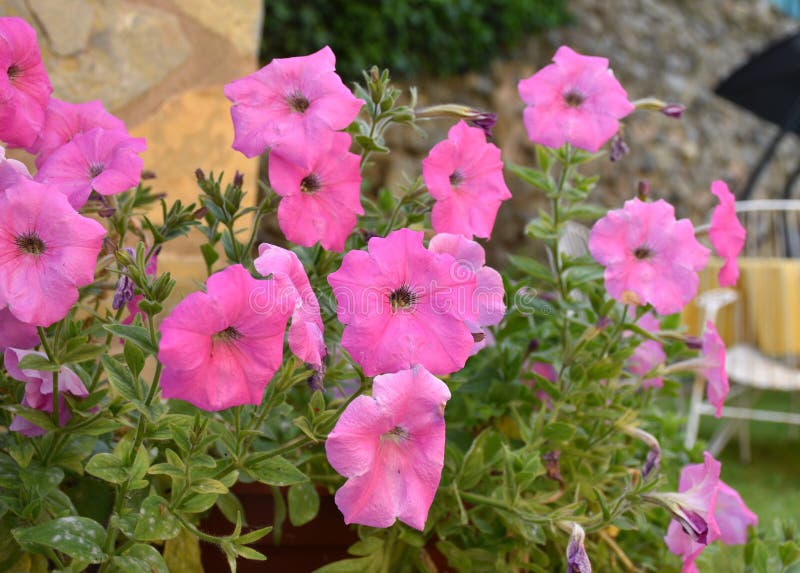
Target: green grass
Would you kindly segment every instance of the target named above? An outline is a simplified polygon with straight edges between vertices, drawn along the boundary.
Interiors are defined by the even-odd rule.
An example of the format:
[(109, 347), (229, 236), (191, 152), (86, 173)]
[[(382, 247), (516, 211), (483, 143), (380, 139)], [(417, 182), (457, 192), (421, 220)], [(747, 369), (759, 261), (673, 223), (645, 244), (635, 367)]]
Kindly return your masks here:
[[(722, 480), (738, 490), (748, 507), (759, 516), (759, 530), (770, 531), (783, 519), (800, 519), (800, 458), (797, 454), (800, 449), (800, 440), (788, 425), (762, 422), (751, 422), (751, 462), (745, 465), (740, 461), (738, 440), (734, 436), (719, 457), (722, 464)], [(742, 547), (727, 547), (715, 542), (706, 550), (698, 561), (700, 572), (735, 573), (745, 572)], [(789, 395), (785, 393), (772, 392), (762, 394), (755, 407), (777, 410), (788, 410)], [(721, 422), (709, 417), (704, 417), (701, 424), (701, 438), (708, 439)]]

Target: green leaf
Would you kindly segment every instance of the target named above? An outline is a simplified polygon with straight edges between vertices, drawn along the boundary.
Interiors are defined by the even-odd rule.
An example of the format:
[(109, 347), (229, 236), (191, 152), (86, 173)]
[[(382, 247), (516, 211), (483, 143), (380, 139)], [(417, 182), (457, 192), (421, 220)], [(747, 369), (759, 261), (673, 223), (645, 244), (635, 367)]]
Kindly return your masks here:
[(196, 494), (188, 497), (183, 501), (178, 509), (187, 513), (199, 513), (205, 511), (214, 505), (220, 494)]
[(108, 356), (103, 356), (101, 360), (111, 385), (119, 394), (131, 401), (137, 401), (141, 399), (138, 390), (138, 385), (135, 380), (131, 371), (127, 366)]
[(57, 488), (64, 478), (64, 474), (63, 470), (57, 467), (47, 467), (41, 466), (37, 461), (26, 468), (20, 470), (19, 477), (26, 490), (30, 493), (32, 497), (44, 497), (52, 491)]
[(151, 354), (158, 354), (158, 349), (152, 342), (148, 330), (142, 327), (133, 325), (110, 324), (103, 327), (113, 334), (122, 338), (135, 344), (145, 352)]
[(224, 494), (228, 493), (228, 488), (218, 480), (207, 478), (201, 478), (201, 479), (194, 481), (191, 488), (192, 491), (202, 494), (214, 493), (219, 494)]
[(242, 545), (254, 543), (269, 534), (273, 529), (272, 525), (266, 527), (251, 531), (244, 535), (238, 537), (237, 542)]
[(98, 523), (90, 518), (73, 516), (69, 516), (52, 520), (35, 526), (23, 528), (16, 528), (12, 532), (16, 540), (22, 545), (37, 545), (52, 548), (73, 558), (92, 563), (99, 563), (105, 561), (108, 557), (102, 549), (106, 533), (104, 528)]
[(43, 411), (23, 406), (15, 406), (9, 409), (35, 425), (47, 431), (52, 431), (56, 429), (51, 416)]
[(506, 163), (506, 168), (522, 180), (530, 185), (547, 193), (554, 193), (556, 188), (555, 183), (551, 178), (540, 170), (526, 167), (510, 163)]
[(277, 456), (259, 459), (257, 454), (250, 457), (246, 460), (244, 465), (247, 472), (256, 480), (265, 484), (279, 486), (285, 486), (308, 482), (308, 477), (300, 471), (292, 464), (281, 456)]
[(357, 542), (348, 548), (348, 553), (355, 556), (365, 556), (370, 555), (382, 549), (384, 545), (384, 541), (377, 537), (369, 537), (365, 539)]
[(133, 378), (136, 380), (144, 367), (145, 359), (144, 355), (140, 348), (134, 344), (125, 344), (123, 350), (125, 360), (132, 373)]
[(206, 264), (209, 269), (219, 259), (219, 255), (215, 249), (212, 245), (206, 243), (200, 246), (201, 253)]
[(181, 529), (179, 521), (170, 510), (168, 502), (162, 497), (153, 495), (144, 500), (139, 511), (138, 520), (133, 534), (137, 540), (146, 541), (168, 540), (177, 536)]
[(567, 441), (572, 438), (575, 431), (574, 425), (562, 422), (551, 422), (544, 427), (543, 433), (544, 439), (559, 441)]
[(266, 556), (252, 548), (243, 546), (237, 546), (236, 550), (238, 555), (243, 558), (251, 560), (263, 561), (268, 560)]
[(165, 561), (161, 554), (153, 546), (142, 544), (135, 544), (124, 551), (122, 555), (113, 557), (113, 564), (121, 573), (170, 573)]
[(509, 262), (515, 267), (533, 277), (553, 284), (555, 281), (552, 270), (548, 266), (528, 257), (512, 255), (508, 255)]
[(69, 351), (60, 358), (63, 363), (78, 363), (89, 360), (92, 360), (108, 351), (108, 347), (92, 344), (82, 344)]
[(19, 361), (18, 368), (21, 370), (39, 370), (55, 372), (59, 370), (60, 366), (49, 361), (44, 355), (37, 353), (30, 353), (25, 356)]
[(309, 522), (315, 518), (319, 510), (320, 504), (320, 499), (315, 487), (310, 481), (305, 483), (292, 485), (289, 489), (288, 494), (288, 499), (289, 519), (293, 526), (298, 527), (303, 525)]
[(784, 566), (788, 566), (794, 563), (800, 559), (800, 549), (794, 541), (786, 541), (779, 546), (779, 553), (781, 561)]
[(128, 479), (128, 471), (121, 459), (114, 455), (109, 453), (98, 453), (92, 457), (86, 467), (86, 472), (104, 481), (116, 484), (122, 484)]

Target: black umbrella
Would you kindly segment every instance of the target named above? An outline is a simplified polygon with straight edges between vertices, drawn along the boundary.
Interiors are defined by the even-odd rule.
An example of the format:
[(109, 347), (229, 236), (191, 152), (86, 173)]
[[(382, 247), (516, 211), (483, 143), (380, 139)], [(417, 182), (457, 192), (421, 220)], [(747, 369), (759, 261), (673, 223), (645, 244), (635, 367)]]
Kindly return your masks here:
[[(715, 92), (719, 95), (750, 111), (760, 117), (777, 125), (780, 129), (765, 150), (752, 172), (740, 196), (744, 200), (751, 195), (758, 178), (773, 156), (778, 145), (786, 135), (793, 132), (800, 135), (800, 31), (770, 45), (736, 70), (716, 87)], [(797, 177), (792, 176), (787, 184), (784, 194), (788, 195)]]

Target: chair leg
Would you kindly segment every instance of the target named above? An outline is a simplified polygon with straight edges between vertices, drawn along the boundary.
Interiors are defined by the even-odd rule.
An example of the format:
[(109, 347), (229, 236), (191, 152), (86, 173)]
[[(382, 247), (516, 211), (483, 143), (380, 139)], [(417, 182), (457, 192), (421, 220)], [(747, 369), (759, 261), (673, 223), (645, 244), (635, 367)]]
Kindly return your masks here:
[(740, 459), (743, 464), (749, 464), (751, 461), (751, 452), (750, 429), (750, 420), (740, 420), (739, 423), (738, 434), (740, 455)]
[(687, 449), (692, 449), (696, 442), (699, 429), (700, 407), (702, 399), (705, 381), (702, 377), (698, 376), (695, 380), (693, 387), (689, 410), (687, 420), (686, 435), (684, 444)]

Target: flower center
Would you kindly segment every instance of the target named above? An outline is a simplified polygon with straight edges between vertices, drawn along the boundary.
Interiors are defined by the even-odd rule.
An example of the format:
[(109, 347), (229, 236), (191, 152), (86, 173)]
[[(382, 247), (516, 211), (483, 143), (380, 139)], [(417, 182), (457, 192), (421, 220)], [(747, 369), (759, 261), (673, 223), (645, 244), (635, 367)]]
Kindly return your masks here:
[(230, 326), (222, 330), (213, 335), (214, 339), (224, 342), (228, 342), (238, 340), (242, 338), (243, 334), (233, 326)]
[(322, 183), (319, 177), (316, 174), (312, 173), (302, 179), (300, 184), (300, 188), (301, 192), (306, 193), (313, 193), (318, 191), (322, 188)]
[(20, 76), (22, 71), (18, 65), (12, 64), (7, 70), (7, 74), (9, 81), (13, 81), (19, 76)]
[(299, 91), (295, 91), (287, 96), (286, 100), (292, 110), (299, 113), (303, 113), (309, 108), (310, 104), (309, 100)]
[(570, 107), (578, 107), (585, 101), (586, 97), (579, 91), (575, 89), (571, 89), (564, 94), (564, 100), (566, 104)]
[(101, 174), (104, 170), (104, 165), (100, 164), (90, 164), (89, 169), (89, 176), (93, 179)]
[(653, 254), (652, 250), (645, 246), (640, 246), (634, 250), (634, 255), (637, 259), (641, 260), (645, 260), (651, 258)]
[(15, 243), (20, 250), (24, 253), (34, 255), (40, 255), (45, 252), (46, 246), (40, 237), (33, 232), (30, 232), (23, 235), (20, 235), (15, 238)]
[(413, 306), (417, 299), (417, 295), (411, 291), (409, 287), (404, 285), (390, 294), (390, 300), (393, 312), (403, 308), (407, 308)]
[(390, 440), (396, 442), (401, 442), (409, 439), (410, 436), (407, 430), (406, 430), (400, 426), (396, 426), (381, 436)]
[(457, 169), (451, 173), (449, 177), (449, 181), (452, 187), (457, 187), (464, 181), (464, 177), (462, 173)]

